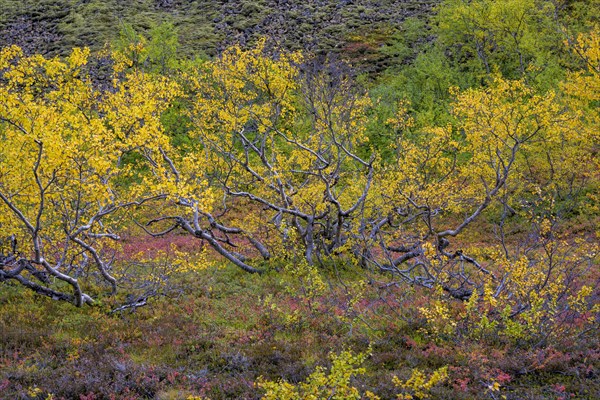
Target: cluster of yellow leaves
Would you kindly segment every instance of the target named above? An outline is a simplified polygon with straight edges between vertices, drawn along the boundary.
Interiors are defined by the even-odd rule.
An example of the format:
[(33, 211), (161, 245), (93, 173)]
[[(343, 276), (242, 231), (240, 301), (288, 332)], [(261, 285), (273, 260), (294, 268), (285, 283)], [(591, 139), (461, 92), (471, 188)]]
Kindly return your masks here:
[(454, 331), (457, 325), (457, 322), (451, 313), (447, 303), (442, 296), (443, 292), (442, 287), (438, 285), (434, 294), (430, 300), (430, 304), (425, 307), (421, 307), (418, 309), (421, 314), (427, 321), (427, 330), (437, 338), (441, 335), (451, 335)]
[(202, 70), (188, 76), (192, 89), (199, 94), (193, 106), (193, 113), (198, 134), (210, 140), (227, 142), (226, 138), (234, 132), (240, 132), (249, 121), (257, 122), (260, 133), (272, 128), (275, 118), (285, 118), (294, 114), (295, 108), (293, 92), (296, 88), (296, 77), (299, 71), (292, 65), (301, 61), (298, 53), (282, 54), (277, 60), (265, 55), (265, 40), (261, 40), (255, 47), (249, 50), (242, 50), (239, 45), (232, 46), (222, 54), (221, 58), (205, 64)]
[(364, 374), (367, 371), (363, 368), (359, 367), (365, 360), (368, 354), (364, 353), (354, 354), (349, 351), (343, 351), (339, 355), (333, 354), (330, 355), (332, 366), (328, 372), (322, 367), (318, 367), (304, 382), (294, 385), (284, 381), (275, 382), (266, 380), (259, 378), (257, 385), (266, 392), (262, 399), (267, 400), (314, 400), (325, 399), (342, 400), (361, 399), (358, 389), (352, 386), (350, 381), (353, 376)]
[[(596, 25), (588, 34), (580, 34), (573, 43), (567, 43), (570, 47), (582, 60), (586, 68), (576, 72), (569, 73), (566, 80), (563, 84), (563, 89), (568, 97), (567, 101), (571, 108), (579, 111), (578, 117), (584, 122), (581, 127), (581, 137), (585, 139), (582, 145), (590, 142), (596, 145), (600, 142), (600, 110), (598, 106), (598, 101), (600, 101), (600, 26)], [(600, 158), (596, 157), (588, 160), (588, 166), (587, 171), (596, 171), (600, 166)], [(597, 204), (598, 198), (595, 198)]]
[[(453, 125), (425, 128), (415, 133), (408, 129), (400, 133), (397, 144), (398, 162), (377, 172), (375, 185), (377, 193), (373, 198), (379, 208), (387, 210), (383, 215), (393, 212), (398, 205), (398, 196), (410, 199), (412, 204), (426, 206), (440, 215), (436, 220), (441, 221), (444, 215), (460, 215), (499, 195), (496, 188), (502, 186), (503, 200), (514, 207), (522, 203), (524, 198), (563, 196), (578, 188), (594, 185), (597, 180), (595, 169), (589, 167), (598, 163), (595, 147), (597, 142), (597, 123), (583, 116), (574, 100), (566, 100), (564, 95), (550, 91), (538, 93), (523, 80), (508, 80), (496, 75), (488, 87), (464, 90), (453, 89), (452, 113), (457, 120)], [(581, 47), (585, 47), (593, 60), (593, 38), (580, 38)], [(591, 72), (577, 75), (578, 79), (594, 80), (597, 75)], [(398, 124), (408, 118), (401, 115), (388, 122)], [(566, 85), (577, 99), (576, 83)], [(590, 115), (599, 115), (596, 109)]]
[[(496, 288), (498, 283), (490, 279), (483, 284), (482, 296), (476, 289), (465, 305), (465, 314), (460, 317), (468, 325), (469, 335), (476, 337), (496, 335), (517, 341), (539, 340), (543, 338), (550, 339), (567, 334), (567, 329), (585, 331), (594, 321), (594, 316), (600, 311), (600, 307), (592, 301), (592, 288), (588, 285), (570, 289), (569, 284), (561, 274), (548, 269), (548, 260), (530, 258), (523, 256), (511, 262), (505, 259), (498, 259), (504, 265), (502, 269), (505, 273), (500, 291)], [(582, 318), (580, 326), (576, 328), (564, 322), (563, 313), (570, 313), (577, 318)], [(574, 263), (584, 254), (578, 253), (567, 258), (567, 262)], [(559, 247), (552, 257), (560, 258), (565, 250)], [(593, 253), (585, 256), (594, 257)]]
[[(310, 94), (302, 93), (300, 85), (301, 79), (298, 66), (302, 59), (298, 53), (279, 53), (275, 56), (269, 56), (266, 42), (262, 39), (253, 49), (243, 50), (238, 45), (227, 49), (220, 58), (206, 63), (198, 70), (186, 76), (194, 96), (190, 116), (195, 126), (191, 136), (203, 144), (206, 158), (206, 175), (219, 177), (229, 186), (250, 189), (255, 194), (276, 204), (281, 196), (276, 189), (285, 187), (295, 207), (307, 213), (323, 213), (332, 205), (324, 201), (328, 188), (325, 181), (329, 175), (340, 175), (329, 188), (338, 199), (342, 207), (349, 208), (359, 195), (366, 178), (351, 160), (331, 160), (330, 164), (320, 170), (324, 178), (320, 180), (314, 169), (324, 158), (336, 154), (335, 145), (336, 141), (352, 151), (369, 141), (366, 132), (366, 110), (370, 103), (369, 96), (363, 95), (346, 102), (351, 83), (346, 79), (340, 83), (341, 89), (331, 98), (324, 98), (328, 83), (324, 74), (313, 77), (311, 84), (313, 89)], [(337, 172), (340, 161), (342, 173)], [(341, 159), (345, 154), (335, 156)]]
[(397, 145), (398, 160), (396, 164), (378, 177), (382, 181), (376, 186), (381, 188), (384, 197), (393, 199), (400, 193), (407, 195), (411, 194), (416, 202), (422, 204), (426, 203), (452, 208), (456, 200), (453, 194), (457, 193), (458, 189), (455, 181), (448, 179), (441, 179), (453, 172), (455, 164), (455, 154), (459, 145), (452, 134), (452, 127), (446, 127), (432, 127), (422, 132), (416, 137), (401, 136)]
[[(282, 380), (277, 382), (269, 381), (259, 378), (257, 385), (266, 392), (262, 399), (267, 400), (315, 400), (324, 399), (345, 400), (366, 398), (376, 400), (380, 397), (369, 391), (365, 392), (363, 398), (357, 388), (351, 385), (351, 377), (367, 373), (366, 369), (359, 366), (367, 359), (368, 352), (355, 354), (349, 351), (344, 351), (337, 355), (332, 353), (330, 356), (332, 365), (328, 372), (323, 367), (318, 367), (304, 382), (294, 385)], [(401, 391), (396, 398), (405, 400), (416, 399), (426, 399), (430, 397), (430, 392), (434, 387), (444, 383), (448, 378), (448, 367), (443, 367), (434, 371), (429, 377), (421, 370), (415, 369), (409, 379), (403, 382), (397, 377), (393, 376), (393, 382)]]
[[(327, 288), (327, 286), (317, 267), (314, 265), (308, 264), (305, 260), (291, 265), (287, 265), (286, 270), (293, 282), (297, 282), (300, 286), (304, 297), (307, 301), (314, 300), (315, 298), (324, 294)], [(289, 294), (295, 294), (294, 289), (289, 289), (293, 292)]]
[(434, 371), (428, 379), (425, 373), (418, 369), (414, 369), (410, 378), (403, 383), (398, 377), (394, 376), (393, 381), (396, 386), (401, 389), (403, 393), (398, 394), (397, 398), (401, 400), (426, 399), (430, 398), (430, 392), (433, 387), (444, 383), (448, 378), (448, 367), (444, 366)]
[(590, 149), (579, 135), (579, 123), (576, 115), (565, 110), (554, 92), (550, 91), (543, 94), (536, 94), (523, 80), (511, 81), (497, 77), (488, 89), (468, 90), (457, 95), (457, 100), (454, 105), (454, 113), (461, 119), (461, 128), (465, 131), (467, 145), (464, 150), (471, 156), (469, 163), (464, 166), (463, 174), (471, 179), (470, 186), (475, 187), (478, 193), (486, 193), (480, 185), (492, 187), (497, 177), (498, 171), (510, 166), (511, 159), (515, 158), (511, 173), (518, 176), (512, 179), (515, 183), (509, 187), (517, 192), (532, 191), (531, 185), (544, 187), (550, 184), (560, 188), (570, 181), (577, 166), (585, 163), (591, 158)]
[[(107, 150), (111, 142), (105, 122), (91, 115), (95, 102), (92, 88), (78, 77), (89, 51), (75, 50), (65, 63), (57, 59), (47, 60), (40, 56), (25, 57), (17, 47), (10, 47), (0, 52), (0, 67), (5, 70), (3, 83), (0, 87), (0, 136), (3, 144), (0, 150), (0, 192), (30, 221), (34, 221), (44, 204), (53, 201), (61, 202), (65, 199), (76, 199), (78, 194), (82, 194), (86, 201), (105, 203), (111, 198), (111, 192), (101, 179), (110, 173), (111, 152)], [(48, 228), (48, 234), (53, 235), (61, 231), (59, 217), (50, 211), (39, 215), (41, 225)], [(0, 223), (9, 232), (19, 232), (22, 226), (13, 212), (1, 212)], [(2, 210), (8, 211), (7, 205), (2, 203)]]
[[(3, 79), (0, 85), (0, 179), (0, 226), (8, 234), (16, 234), (22, 254), (31, 254), (28, 245), (35, 247), (36, 254), (60, 270), (76, 264), (85, 269), (91, 259), (112, 253), (114, 233), (120, 228), (122, 213), (116, 212), (153, 196), (187, 191), (174, 187), (176, 180), (163, 157), (170, 149), (170, 143), (163, 130), (160, 118), (171, 102), (180, 92), (176, 84), (163, 77), (154, 77), (135, 70), (115, 74), (110, 90), (100, 89), (89, 75), (87, 66), (90, 53), (88, 49), (75, 49), (65, 58), (46, 59), (40, 55), (26, 56), (16, 46), (0, 50), (0, 67)], [(92, 257), (88, 248), (71, 245), (71, 241), (79, 240), (83, 234), (96, 252)], [(141, 177), (143, 170), (155, 172)]]
[(409, 113), (409, 109), (410, 103), (405, 100), (400, 100), (397, 105), (397, 109), (394, 116), (386, 120), (386, 124), (394, 128), (397, 132), (401, 132), (405, 130), (414, 126), (414, 119)]
[(585, 66), (584, 70), (571, 73), (564, 85), (565, 90), (570, 94), (579, 98), (589, 101), (600, 100), (600, 26), (596, 25), (588, 34), (579, 34), (573, 43), (566, 43), (582, 60)]

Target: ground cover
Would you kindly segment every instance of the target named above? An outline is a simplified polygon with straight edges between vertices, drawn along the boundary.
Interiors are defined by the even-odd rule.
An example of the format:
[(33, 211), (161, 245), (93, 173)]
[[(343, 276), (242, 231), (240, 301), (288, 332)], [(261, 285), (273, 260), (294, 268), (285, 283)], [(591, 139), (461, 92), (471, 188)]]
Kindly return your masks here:
[[(466, 304), (441, 293), (437, 297), (422, 289), (396, 284), (386, 276), (371, 273), (367, 278), (341, 263), (313, 275), (309, 272), (295, 270), (293, 265), (276, 265), (263, 275), (248, 274), (218, 261), (176, 277), (169, 292), (151, 298), (145, 306), (111, 313), (125, 298), (101, 298), (95, 306), (80, 308), (38, 296), (14, 285), (4, 284), (0, 296), (0, 384), (3, 398), (44, 399), (110, 399), (260, 398), (268, 392), (256, 382), (284, 380), (293, 385), (303, 382), (319, 367), (331, 368), (330, 353), (341, 354), (345, 351), (366, 355), (360, 364), (346, 367), (350, 374), (345, 386), (356, 388), (359, 398), (368, 398), (370, 392), (382, 398), (413, 395), (417, 398), (486, 398), (529, 399), (595, 398), (600, 391), (598, 341), (595, 332), (581, 332), (574, 336), (566, 335), (543, 345), (531, 346), (524, 340), (512, 341), (495, 329), (472, 336), (478, 327), (464, 318)], [(172, 237), (148, 243), (145, 237), (132, 237), (125, 241), (126, 254), (149, 253), (155, 259), (168, 256), (169, 249), (191, 251), (198, 246), (184, 237)], [(457, 325), (434, 330), (425, 312), (441, 305)], [(418, 395), (424, 384), (441, 367), (448, 375)], [(162, 246), (165, 253), (155, 253)]]

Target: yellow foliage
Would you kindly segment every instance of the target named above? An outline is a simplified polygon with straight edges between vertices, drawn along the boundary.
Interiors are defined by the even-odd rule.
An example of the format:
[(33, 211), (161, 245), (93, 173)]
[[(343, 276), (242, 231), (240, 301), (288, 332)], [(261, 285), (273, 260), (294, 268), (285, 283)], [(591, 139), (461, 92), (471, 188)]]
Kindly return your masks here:
[(418, 369), (414, 369), (410, 378), (403, 382), (396, 376), (393, 377), (393, 381), (396, 386), (402, 390), (402, 393), (398, 394), (397, 398), (401, 400), (424, 399), (430, 398), (430, 392), (433, 387), (444, 383), (448, 378), (448, 367), (444, 366), (434, 371), (428, 379), (425, 373)]
[[(150, 197), (163, 193), (163, 188), (156, 186), (135, 185), (143, 181), (135, 179), (140, 167), (122, 160), (135, 154), (148, 159), (170, 146), (162, 130), (160, 115), (178, 93), (177, 86), (165, 78), (152, 78), (138, 71), (132, 71), (114, 80), (114, 90), (102, 91), (94, 87), (84, 69), (90, 53), (88, 49), (76, 49), (63, 61), (58, 58), (47, 59), (39, 55), (25, 57), (17, 47), (11, 47), (0, 51), (0, 65), (4, 69), (0, 92), (0, 138), (3, 144), (0, 148), (0, 225), (6, 233), (16, 235), (22, 253), (34, 253), (33, 262), (44, 267), (47, 272), (77, 288), (77, 281), (68, 278), (60, 271), (74, 265), (85, 265), (88, 258), (94, 259), (105, 278), (114, 286), (114, 282), (98, 255), (111, 249), (110, 241), (118, 236), (112, 232), (118, 222), (108, 216)], [(81, 305), (84, 296), (76, 289), (74, 303)], [(157, 181), (164, 185), (167, 180), (162, 167), (163, 177)]]
[(426, 307), (420, 307), (419, 312), (427, 319), (427, 326), (430, 333), (437, 337), (440, 335), (449, 335), (453, 333), (457, 325), (457, 323), (454, 317), (450, 312), (450, 310), (446, 301), (443, 297), (443, 291), (441, 286), (438, 286), (432, 300), (430, 300), (430, 305)]
[(291, 384), (282, 380), (278, 382), (269, 381), (259, 378), (257, 385), (266, 392), (262, 398), (265, 400), (316, 400), (325, 399), (342, 400), (361, 399), (360, 393), (357, 388), (351, 386), (350, 381), (353, 376), (363, 374), (366, 372), (364, 368), (359, 367), (365, 360), (368, 354), (364, 353), (354, 354), (349, 351), (343, 351), (339, 355), (331, 354), (330, 357), (332, 365), (328, 372), (322, 367), (317, 367), (315, 371), (303, 382), (296, 385)]

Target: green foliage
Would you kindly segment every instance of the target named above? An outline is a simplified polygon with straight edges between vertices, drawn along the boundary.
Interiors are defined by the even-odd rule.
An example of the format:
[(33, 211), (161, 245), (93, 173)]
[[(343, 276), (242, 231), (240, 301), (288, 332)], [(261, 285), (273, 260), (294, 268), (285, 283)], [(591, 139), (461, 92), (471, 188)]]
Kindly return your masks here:
[[(524, 75), (528, 56), (533, 49), (539, 47), (537, 40), (542, 40), (544, 34), (536, 29), (535, 20), (544, 15), (544, 10), (539, 10), (535, 0), (518, 1), (508, 0), (497, 1), (479, 0), (471, 2), (460, 0), (445, 1), (440, 7), (436, 17), (439, 29), (440, 41), (450, 47), (460, 47), (459, 52), (455, 57), (463, 62), (472, 60), (475, 64), (469, 68), (475, 73), (491, 73), (494, 67), (500, 68), (502, 72), (512, 77)], [(547, 20), (542, 26), (549, 27)]]
[(174, 71), (178, 65), (177, 57), (179, 44), (177, 31), (173, 23), (168, 23), (164, 22), (154, 26), (150, 29), (149, 34), (150, 39), (148, 45), (148, 57), (151, 64), (151, 69), (155, 72), (165, 75)]
[(131, 61), (131, 67), (138, 68), (142, 67), (148, 58), (148, 50), (146, 46), (147, 39), (142, 34), (138, 33), (134, 27), (130, 24), (123, 24), (120, 30), (118, 39), (115, 41), (114, 50), (121, 53), (126, 58)]
[(414, 59), (424, 47), (424, 43), (427, 41), (428, 27), (423, 19), (414, 17), (410, 17), (403, 21), (399, 30), (387, 35), (384, 46), (381, 47), (380, 52), (389, 57), (392, 69), (398, 69), (414, 60)]
[(454, 86), (462, 88), (466, 88), (475, 84), (474, 78), (464, 74), (447, 59), (442, 47), (433, 45), (427, 48), (417, 56), (413, 63), (399, 71), (382, 77), (380, 83), (373, 91), (373, 96), (381, 98), (385, 106), (394, 108), (398, 101), (405, 100), (411, 105), (416, 125), (421, 127), (433, 124), (443, 125), (449, 121), (448, 106), (451, 99), (449, 89)]
[(167, 75), (173, 74), (179, 66), (179, 58), (178, 49), (179, 45), (177, 31), (173, 24), (164, 22), (158, 25), (154, 25), (147, 33), (148, 37), (143, 33), (139, 32), (130, 24), (123, 24), (119, 33), (119, 37), (115, 41), (113, 46), (114, 50), (120, 53), (131, 62), (130, 68), (139, 68), (156, 74)]

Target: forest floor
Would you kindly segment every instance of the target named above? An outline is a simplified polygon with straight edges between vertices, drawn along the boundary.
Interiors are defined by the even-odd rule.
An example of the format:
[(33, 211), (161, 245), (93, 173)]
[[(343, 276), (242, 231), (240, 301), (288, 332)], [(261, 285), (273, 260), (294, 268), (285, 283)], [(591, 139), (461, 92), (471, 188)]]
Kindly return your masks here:
[[(11, 284), (0, 285), (0, 399), (181, 399), (194, 398), (227, 399), (258, 399), (265, 392), (255, 384), (260, 377), (273, 381), (302, 382), (319, 366), (330, 367), (329, 354), (347, 350), (370, 353), (363, 365), (365, 372), (354, 376), (350, 382), (363, 395), (369, 390), (383, 399), (397, 398), (400, 390), (393, 382), (394, 375), (406, 382), (417, 369), (428, 376), (437, 369), (447, 366), (448, 378), (427, 392), (428, 398), (472, 399), (476, 398), (537, 399), (598, 398), (600, 394), (600, 346), (594, 334), (539, 346), (507, 342), (498, 337), (485, 337), (475, 340), (467, 334), (431, 333), (419, 309), (432, 303), (430, 292), (400, 284), (391, 284), (388, 278), (372, 273), (365, 282), (365, 273), (334, 265), (320, 273), (325, 286), (316, 291), (310, 276), (300, 276), (284, 266), (272, 269), (262, 275), (250, 275), (230, 266), (213, 264), (161, 283), (164, 295), (150, 297), (146, 306), (110, 313), (123, 299), (102, 296), (95, 306), (79, 308), (40, 297)], [(133, 258), (133, 250), (152, 253), (155, 260), (167, 254), (163, 263), (156, 263), (156, 276), (169, 274), (159, 266), (168, 264), (169, 247), (191, 252), (196, 245), (186, 237), (175, 236), (148, 243), (145, 238), (129, 240), (124, 253)], [(453, 300), (452, 312), (460, 313), (465, 304)]]

